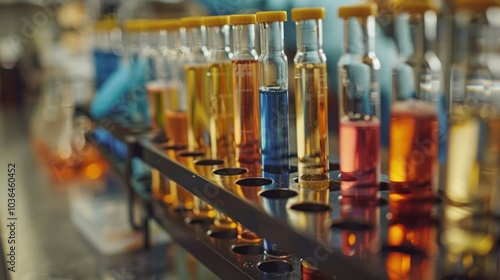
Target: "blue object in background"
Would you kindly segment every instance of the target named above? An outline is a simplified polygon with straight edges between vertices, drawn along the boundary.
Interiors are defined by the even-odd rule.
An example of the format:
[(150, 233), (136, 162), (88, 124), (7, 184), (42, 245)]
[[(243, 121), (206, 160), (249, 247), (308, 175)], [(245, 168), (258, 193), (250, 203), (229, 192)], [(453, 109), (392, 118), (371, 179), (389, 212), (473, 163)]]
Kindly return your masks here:
[(120, 58), (120, 56), (110, 51), (104, 51), (97, 49), (93, 50), (94, 64), (94, 70), (95, 74), (94, 79), (96, 89), (99, 89), (109, 76), (114, 72), (118, 65)]

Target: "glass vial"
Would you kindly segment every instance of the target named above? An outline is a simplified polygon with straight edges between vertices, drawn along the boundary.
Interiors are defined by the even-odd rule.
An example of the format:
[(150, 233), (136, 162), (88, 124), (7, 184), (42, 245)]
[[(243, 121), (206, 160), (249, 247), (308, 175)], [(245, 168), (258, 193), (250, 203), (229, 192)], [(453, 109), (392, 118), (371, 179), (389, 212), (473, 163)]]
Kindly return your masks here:
[(329, 189), (329, 167), (328, 124), (327, 95), (328, 97), (326, 57), (322, 48), (323, 41), (322, 24), (325, 14), (325, 8), (296, 8), (291, 11), (292, 19), (296, 21), (297, 33), (297, 53), (294, 59), (294, 68), (296, 112), (297, 144), (299, 183), (299, 187), (320, 190)]
[(284, 52), (284, 37), (283, 22), (287, 20), (287, 15), (285, 11), (273, 11), (269, 12), (260, 12), (256, 13), (256, 19), (260, 27), (260, 34), (262, 49), (259, 58), (260, 85), (259, 89), (260, 97), (261, 137), (262, 166), (263, 176), (264, 177), (273, 179), (279, 187), (288, 187), (289, 183), (289, 154), (288, 131), (289, 122), (288, 117), (288, 73), (287, 58)]
[(379, 77), (380, 63), (374, 52), (377, 6), (374, 4), (361, 4), (363, 5), (343, 6), (339, 8), (339, 16), (344, 19), (344, 53), (341, 57), (338, 64), (339, 70), (339, 141), (342, 196), (374, 197), (378, 195), (380, 164), (380, 92)]
[(203, 18), (203, 23), (206, 27), (207, 33), (209, 55), (208, 60), (206, 78), (208, 92), (206, 92), (210, 100), (209, 110), (210, 120), (210, 141), (212, 157), (224, 160), (230, 166), (234, 166), (235, 162), (234, 139), (234, 115), (232, 69), (231, 61), (232, 55), (230, 51), (230, 35), (229, 16), (212, 16)]
[(256, 16), (253, 14), (243, 14), (241, 15), (230, 15), (230, 22), (232, 26), (233, 38), (233, 56), (232, 60), (234, 83), (234, 122), (235, 136), (236, 160), (239, 165), (248, 169), (251, 176), (260, 176), (261, 168), (260, 164), (261, 160), (260, 143), (260, 117), (258, 55), (255, 49), (256, 27)]
[(185, 78), (188, 106), (188, 147), (192, 150), (198, 150), (205, 153), (207, 157), (211, 156), (210, 140), (209, 109), (210, 100), (206, 87), (206, 80), (208, 52), (206, 45), (206, 29), (203, 23), (203, 17), (191, 17), (187, 18), (182, 18), (182, 24), (186, 31), (186, 38), (187, 50), (185, 64), (184, 63)]
[(441, 86), (441, 64), (430, 45), (435, 40), (437, 17), (435, 8), (425, 1), (421, 2), (402, 1), (396, 8), (398, 14), (396, 22), (396, 33), (399, 38), (398, 42), (400, 55), (399, 59), (393, 70), (393, 82), (392, 93), (393, 101), (391, 107), (390, 130), (389, 164), (390, 198), (398, 200), (413, 199), (432, 199), (436, 186), (438, 171), (439, 130), (438, 113), (439, 103), (442, 99)]
[(455, 34), (455, 44), (459, 42), (465, 44), (467, 49), (461, 52), (457, 62), (452, 65), (451, 104), (447, 160), (446, 164), (445, 193), (447, 199), (454, 203), (467, 208), (477, 214), (489, 212), (494, 205), (490, 205), (490, 201), (497, 191), (500, 154), (499, 142), (500, 136), (500, 119), (498, 113), (498, 100), (491, 91), (492, 75), (486, 63), (486, 32), (489, 26), (486, 14), (487, 9), (495, 4), (490, 1), (463, 1), (455, 1), (455, 24), (465, 33)]

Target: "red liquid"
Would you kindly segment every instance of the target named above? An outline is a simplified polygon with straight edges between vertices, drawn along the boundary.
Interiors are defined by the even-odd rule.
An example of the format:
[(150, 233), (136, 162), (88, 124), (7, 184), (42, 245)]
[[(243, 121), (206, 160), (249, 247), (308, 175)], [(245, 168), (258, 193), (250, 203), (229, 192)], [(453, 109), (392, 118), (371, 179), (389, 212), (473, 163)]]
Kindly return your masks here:
[(340, 120), (339, 137), (340, 162), (341, 176), (341, 188), (342, 196), (359, 196), (372, 197), (377, 196), (379, 181), (378, 175), (379, 171), (379, 161), (380, 123), (377, 118), (368, 121), (362, 120), (351, 121), (346, 117)]
[(439, 129), (435, 105), (429, 102), (416, 100), (397, 102), (393, 105), (391, 117), (390, 130), (389, 171), (389, 177), (391, 184), (391, 192), (390, 196), (395, 199), (421, 199), (430, 198), (434, 195), (432, 185), (437, 169), (438, 141), (438, 133)]
[(243, 164), (249, 164), (260, 163), (261, 159), (260, 148), (260, 110), (259, 97), (258, 74), (258, 62), (255, 60), (243, 60), (239, 61), (233, 61), (233, 65), (235, 88), (234, 101), (235, 115), (235, 140), (237, 161)]

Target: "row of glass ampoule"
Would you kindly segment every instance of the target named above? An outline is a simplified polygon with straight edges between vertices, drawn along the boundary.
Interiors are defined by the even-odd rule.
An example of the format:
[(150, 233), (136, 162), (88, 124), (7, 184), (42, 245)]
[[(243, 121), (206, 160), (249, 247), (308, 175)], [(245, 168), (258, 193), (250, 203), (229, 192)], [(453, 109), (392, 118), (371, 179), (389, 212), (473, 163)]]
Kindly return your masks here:
[[(287, 62), (283, 50), (283, 21), (287, 20), (285, 12), (261, 12), (254, 15), (236, 15), (161, 21), (129, 21), (124, 25), (132, 45), (139, 46), (141, 55), (156, 62), (148, 87), (152, 117), (157, 128), (165, 128), (174, 142), (205, 153), (207, 157), (224, 159), (229, 165), (239, 165), (257, 173), (261, 171), (282, 187), (288, 185), (288, 95)], [(495, 188), (498, 153), (496, 149), (494, 97), (484, 86), (488, 80), (484, 76), (484, 61), (477, 59), (484, 50), (481, 45), (485, 21), (487, 8), (494, 5), (488, 1), (456, 0), (457, 23), (467, 31), (468, 56), (452, 66), (452, 87), (449, 98), (450, 108), (444, 105), (441, 65), (431, 47), (436, 28), (436, 8), (425, 1), (399, 1), (395, 8), (398, 12), (395, 31), (400, 52), (399, 60), (394, 67), (390, 128), (389, 171), (392, 197), (396, 199), (427, 199), (435, 195), (438, 155), (447, 163), (444, 189), (449, 198), (461, 203), (485, 205)], [(380, 63), (375, 55), (374, 45), (376, 5), (357, 5), (339, 8), (339, 16), (344, 18), (344, 54), (339, 62), (340, 163), (343, 196), (377, 196), (380, 167), (379, 145), (381, 114), (378, 73)], [(322, 21), (325, 11), (321, 8), (292, 9), (292, 17), (297, 23), (297, 54), (295, 58), (295, 79), (299, 181), (301, 187), (320, 190), (328, 187), (327, 75), (322, 44)], [(261, 55), (255, 51), (256, 23), (260, 25)], [(229, 33), (232, 28), (232, 50)], [(185, 45), (180, 39), (185, 34)]]

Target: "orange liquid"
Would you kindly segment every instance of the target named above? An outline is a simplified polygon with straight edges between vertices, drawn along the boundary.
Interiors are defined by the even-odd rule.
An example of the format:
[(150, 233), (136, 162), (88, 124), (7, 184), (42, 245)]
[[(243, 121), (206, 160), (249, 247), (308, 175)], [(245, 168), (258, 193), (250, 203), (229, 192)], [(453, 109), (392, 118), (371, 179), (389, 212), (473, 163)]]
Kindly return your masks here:
[(438, 139), (438, 123), (436, 109), (433, 104), (425, 101), (411, 100), (409, 101), (397, 102), (393, 104), (390, 127), (389, 172), (389, 178), (391, 182), (391, 196), (396, 196), (410, 198), (429, 198), (433, 196), (432, 187), (433, 179), (437, 171)]
[(234, 104), (235, 111), (234, 118), (235, 141), (236, 151), (236, 158), (238, 162), (248, 164), (260, 163), (261, 159), (260, 146), (260, 112), (258, 76), (258, 61), (254, 60), (242, 60), (240, 61), (233, 61), (234, 83), (235, 83)]
[(170, 138), (174, 140), (175, 145), (188, 145), (188, 114), (185, 112), (181, 112), (165, 111), (165, 117), (166, 123), (165, 121), (166, 130)]

